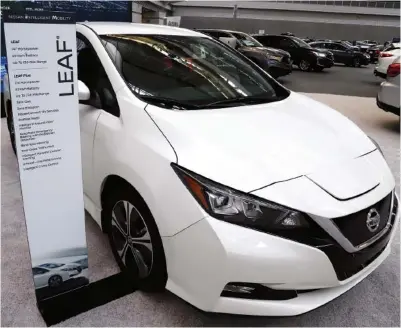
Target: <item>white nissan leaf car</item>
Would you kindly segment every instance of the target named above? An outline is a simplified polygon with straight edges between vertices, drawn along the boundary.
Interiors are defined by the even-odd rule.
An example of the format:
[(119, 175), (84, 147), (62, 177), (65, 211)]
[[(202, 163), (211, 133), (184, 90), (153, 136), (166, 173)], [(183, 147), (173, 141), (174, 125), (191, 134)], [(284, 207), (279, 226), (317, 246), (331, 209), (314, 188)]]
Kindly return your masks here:
[[(374, 271), (388, 255), (398, 220), (398, 203), (393, 176), (378, 146), (353, 123), (336, 111), (305, 96), (289, 91), (249, 60), (231, 48), (205, 35), (186, 29), (155, 25), (98, 22), (77, 24), (78, 78), (84, 196), (86, 209), (108, 235), (113, 253), (120, 267), (135, 278), (143, 290), (169, 290), (191, 304), (205, 311), (255, 315), (284, 316), (297, 315), (317, 308), (347, 291)], [(13, 138), (11, 107), (6, 93), (9, 127)], [(379, 286), (384, 289), (394, 286)]]

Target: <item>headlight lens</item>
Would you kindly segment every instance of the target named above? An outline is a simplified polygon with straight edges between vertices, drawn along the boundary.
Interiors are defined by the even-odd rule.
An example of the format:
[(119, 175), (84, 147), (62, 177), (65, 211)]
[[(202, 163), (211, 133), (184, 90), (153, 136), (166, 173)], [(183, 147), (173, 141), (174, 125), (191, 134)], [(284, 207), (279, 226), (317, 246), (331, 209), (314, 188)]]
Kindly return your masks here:
[(208, 214), (218, 219), (255, 229), (273, 233), (278, 230), (309, 227), (309, 223), (302, 213), (267, 201), (248, 194), (243, 193), (224, 186), (209, 180), (174, 164), (171, 165), (182, 181), (197, 201)]
[(317, 52), (313, 52), (316, 56), (321, 57), (326, 57), (326, 54)]
[(268, 59), (270, 60), (281, 61), (282, 57), (278, 56), (267, 55)]

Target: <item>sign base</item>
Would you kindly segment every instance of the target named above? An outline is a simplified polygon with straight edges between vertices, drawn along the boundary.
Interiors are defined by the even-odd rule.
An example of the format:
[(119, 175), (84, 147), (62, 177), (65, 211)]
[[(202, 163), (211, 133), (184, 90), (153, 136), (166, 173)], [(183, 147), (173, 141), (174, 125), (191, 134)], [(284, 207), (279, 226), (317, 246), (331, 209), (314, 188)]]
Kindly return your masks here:
[(38, 301), (38, 307), (47, 326), (51, 326), (92, 309), (132, 293), (138, 289), (132, 276), (122, 272), (94, 282), (76, 289), (44, 300)]

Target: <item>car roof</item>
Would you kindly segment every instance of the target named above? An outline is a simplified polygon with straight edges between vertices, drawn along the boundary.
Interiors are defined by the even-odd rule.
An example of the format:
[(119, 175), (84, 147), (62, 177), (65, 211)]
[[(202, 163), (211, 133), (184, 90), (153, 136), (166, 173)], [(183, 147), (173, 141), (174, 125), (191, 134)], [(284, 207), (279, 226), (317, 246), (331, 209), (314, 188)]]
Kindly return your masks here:
[(76, 24), (87, 26), (99, 35), (116, 34), (142, 34), (171, 35), (192, 36), (196, 36), (205, 37), (205, 35), (195, 31), (183, 28), (167, 26), (166, 25), (148, 24), (135, 23), (121, 22), (80, 22)]
[(199, 28), (201, 29), (197, 29), (195, 30), (202, 31), (206, 31), (204, 32), (210, 31), (223, 32), (230, 33), (234, 33), (241, 34), (252, 35), (250, 34), (245, 32), (232, 30), (220, 29), (207, 29)]

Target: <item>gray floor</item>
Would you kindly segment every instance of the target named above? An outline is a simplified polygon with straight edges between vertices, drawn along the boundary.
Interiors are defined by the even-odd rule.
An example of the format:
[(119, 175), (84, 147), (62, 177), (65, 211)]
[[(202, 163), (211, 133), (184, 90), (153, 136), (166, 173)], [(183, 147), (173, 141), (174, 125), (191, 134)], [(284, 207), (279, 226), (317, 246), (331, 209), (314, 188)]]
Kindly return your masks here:
[(279, 81), (288, 88), (297, 92), (322, 93), (344, 95), (364, 97), (376, 97), (378, 87), (382, 79), (374, 76), (373, 72), (375, 65), (372, 64), (358, 68), (351, 67), (347, 67), (341, 64), (336, 64), (336, 65), (321, 72), (305, 72), (299, 71), (294, 65), (294, 69), (291, 75), (280, 78)]
[[(168, 292), (155, 295), (137, 292), (63, 322), (58, 326), (359, 326), (400, 326), (400, 269), (399, 236), (397, 236), (390, 256), (376, 271), (350, 291), (324, 306), (301, 316), (285, 318), (251, 317), (202, 313)], [(17, 163), (10, 146), (5, 122), (2, 118), (1, 145), (1, 219), (1, 280), (2, 284), (1, 297), (1, 326), (41, 326), (45, 325), (36, 307), (25, 228), (17, 169)], [(398, 117), (381, 111), (376, 107), (374, 99), (328, 95), (309, 95), (344, 113), (380, 143), (397, 181), (397, 187), (399, 191), (400, 122)], [(86, 224), (89, 253), (90, 276), (92, 281), (96, 280), (116, 272), (116, 268), (105, 237), (91, 219), (87, 217)]]

